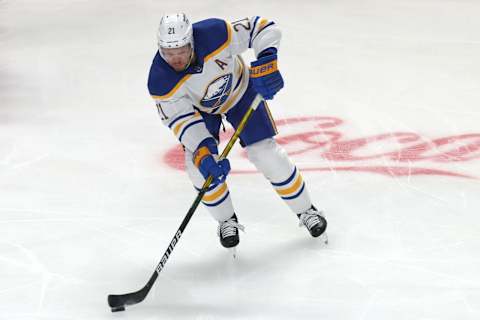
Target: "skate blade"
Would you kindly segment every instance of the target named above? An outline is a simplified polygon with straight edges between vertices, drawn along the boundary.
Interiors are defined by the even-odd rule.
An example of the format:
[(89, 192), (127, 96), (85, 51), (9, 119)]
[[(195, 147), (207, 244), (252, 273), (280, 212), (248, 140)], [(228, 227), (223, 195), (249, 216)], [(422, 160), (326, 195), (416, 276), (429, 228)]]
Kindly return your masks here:
[(236, 247), (231, 247), (233, 248), (228, 248), (229, 253), (232, 255), (233, 259), (236, 259), (237, 257), (237, 252)]
[(324, 244), (328, 245), (329, 242), (327, 233), (325, 232), (321, 235), (320, 235), (319, 239), (324, 242)]

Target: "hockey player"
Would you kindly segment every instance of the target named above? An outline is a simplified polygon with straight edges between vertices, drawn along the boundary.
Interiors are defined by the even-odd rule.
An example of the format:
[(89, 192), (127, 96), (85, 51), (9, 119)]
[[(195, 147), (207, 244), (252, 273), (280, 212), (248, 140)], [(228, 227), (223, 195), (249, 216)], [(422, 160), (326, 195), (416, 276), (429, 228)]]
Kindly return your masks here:
[[(243, 230), (234, 211), (226, 181), (230, 168), (228, 159), (218, 161), (219, 132), (223, 116), (233, 127), (237, 127), (257, 93), (261, 94), (265, 100), (270, 100), (285, 85), (277, 66), (277, 56), (281, 35), (281, 31), (274, 22), (258, 16), (247, 18), (230, 23), (220, 19), (208, 19), (191, 24), (184, 13), (162, 15), (158, 31), (158, 48), (151, 67), (148, 82), (149, 91), (155, 102), (163, 123), (170, 128), (184, 148), (186, 170), (194, 186), (199, 190), (207, 177), (212, 175), (214, 180), (201, 201), (219, 223), (218, 234), (222, 245), (227, 248), (235, 247), (239, 242), (239, 229)], [(313, 237), (317, 237), (326, 231), (327, 223), (322, 213), (313, 206), (302, 176), (280, 145), (272, 138), (278, 133), (266, 103), (262, 102), (253, 114), (240, 136), (241, 145), (246, 149), (248, 158), (270, 182), (277, 193), (298, 217), (301, 226), (305, 226)], [(240, 55), (249, 48), (253, 49), (257, 59), (247, 68)]]

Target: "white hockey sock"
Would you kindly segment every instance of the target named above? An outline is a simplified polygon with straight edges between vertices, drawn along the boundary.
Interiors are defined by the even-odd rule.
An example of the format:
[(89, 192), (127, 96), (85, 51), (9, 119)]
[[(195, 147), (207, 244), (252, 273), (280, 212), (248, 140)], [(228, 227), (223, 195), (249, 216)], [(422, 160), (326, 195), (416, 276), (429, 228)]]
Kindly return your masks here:
[(286, 152), (281, 146), (277, 144), (273, 138), (265, 139), (247, 147), (246, 147), (248, 158), (265, 177), (269, 180), (276, 191), (294, 213), (302, 213), (309, 209), (312, 205), (309, 194), (302, 177), (300, 173), (295, 166), (290, 160)]
[[(223, 222), (233, 216), (234, 212), (233, 206), (228, 187), (226, 183), (222, 183), (222, 184), (210, 186), (202, 199), (202, 202), (216, 221)], [(193, 163), (192, 158), (192, 153), (187, 150), (185, 152), (185, 162), (186, 170), (196, 190), (199, 191), (205, 180), (197, 168)]]

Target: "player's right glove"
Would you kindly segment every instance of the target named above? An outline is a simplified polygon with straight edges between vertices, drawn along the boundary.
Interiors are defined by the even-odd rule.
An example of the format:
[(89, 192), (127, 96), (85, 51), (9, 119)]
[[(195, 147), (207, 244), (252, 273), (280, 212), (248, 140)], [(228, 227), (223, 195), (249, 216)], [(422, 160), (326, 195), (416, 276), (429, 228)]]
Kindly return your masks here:
[(250, 76), (253, 86), (257, 92), (263, 96), (263, 98), (268, 100), (272, 99), (277, 92), (284, 87), (284, 81), (277, 67), (277, 50), (274, 48), (268, 48), (260, 53), (257, 60), (251, 63)]
[(216, 162), (214, 155), (218, 155), (218, 150), (216, 141), (212, 138), (207, 138), (201, 142), (194, 153), (193, 158), (194, 163), (198, 168), (200, 172), (206, 180), (210, 175), (213, 177), (213, 184), (220, 184), (225, 181), (227, 176), (230, 171), (230, 164), (227, 158)]

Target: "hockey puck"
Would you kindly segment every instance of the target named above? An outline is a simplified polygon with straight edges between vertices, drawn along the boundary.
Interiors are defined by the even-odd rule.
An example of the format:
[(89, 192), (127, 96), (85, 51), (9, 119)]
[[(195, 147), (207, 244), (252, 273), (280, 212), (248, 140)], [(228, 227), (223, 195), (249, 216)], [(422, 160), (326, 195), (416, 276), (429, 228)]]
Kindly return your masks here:
[(112, 307), (111, 310), (113, 312), (125, 311), (125, 306), (119, 306), (115, 307)]

